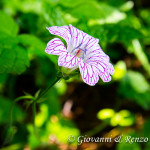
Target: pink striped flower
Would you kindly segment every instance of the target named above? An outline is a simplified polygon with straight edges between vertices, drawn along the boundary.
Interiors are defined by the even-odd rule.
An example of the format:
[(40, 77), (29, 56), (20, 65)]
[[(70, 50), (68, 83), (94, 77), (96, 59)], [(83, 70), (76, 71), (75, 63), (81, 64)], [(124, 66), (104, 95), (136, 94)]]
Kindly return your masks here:
[(110, 73), (111, 75), (114, 73), (114, 69), (112, 65), (109, 61), (109, 57), (103, 52), (99, 44), (98, 45), (99, 40), (91, 36), (76, 28), (71, 25), (67, 26), (62, 26), (60, 27), (54, 26), (47, 28), (51, 34), (57, 35), (61, 37), (65, 40), (67, 44), (67, 49), (65, 46), (62, 41), (58, 38), (55, 38), (48, 42), (45, 52), (49, 54), (59, 55), (58, 61), (58, 65), (61, 66), (74, 69), (79, 68), (83, 81), (88, 84), (92, 86), (96, 84), (99, 81), (99, 75), (104, 82), (109, 82), (111, 79)]

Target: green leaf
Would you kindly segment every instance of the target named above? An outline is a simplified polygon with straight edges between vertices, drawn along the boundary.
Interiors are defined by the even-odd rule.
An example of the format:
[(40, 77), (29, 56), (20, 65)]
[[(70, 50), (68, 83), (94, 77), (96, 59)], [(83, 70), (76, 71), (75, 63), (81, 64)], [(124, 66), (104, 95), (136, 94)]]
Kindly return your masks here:
[(115, 2), (114, 4), (114, 0), (107, 0), (107, 3), (110, 5), (117, 7), (120, 7), (123, 3), (124, 5), (125, 0), (115, 0)]
[(137, 39), (136, 39), (132, 41), (132, 48), (133, 52), (135, 55), (140, 61), (143, 66), (143, 67), (147, 72), (150, 76), (150, 64), (146, 54), (145, 53), (139, 40)]
[[(113, 7), (105, 3), (98, 3), (95, 1), (91, 1), (89, 2), (83, 3), (79, 5), (73, 9), (69, 9), (65, 10), (67, 11), (72, 15), (77, 18), (82, 19), (85, 17), (85, 18), (92, 19), (101, 19), (100, 22), (102, 21), (105, 22), (109, 22), (109, 23), (114, 21), (115, 19), (119, 18), (119, 20), (125, 18), (125, 14), (120, 12), (120, 11)], [(116, 16), (118, 17), (113, 17)]]
[(149, 84), (145, 78), (141, 73), (132, 71), (128, 71), (127, 75), (129, 79), (130, 84), (135, 91), (139, 93), (142, 93), (148, 91), (150, 89), (150, 85)]
[[(72, 0), (74, 1), (70, 0), (59, 0), (59, 3), (64, 6), (67, 7), (72, 7), (70, 8), (74, 7), (75, 8), (81, 6), (79, 5), (84, 5), (86, 1), (87, 4), (87, 0)], [(91, 0), (94, 1), (96, 0)]]
[(64, 19), (64, 14), (61, 8), (59, 7), (52, 7), (51, 2), (47, 1), (43, 3), (43, 13), (44, 11), (43, 16), (44, 18), (47, 23), (48, 26), (57, 26), (55, 25), (60, 26), (65, 25), (66, 23)]
[[(79, 131), (76, 127), (76, 125), (72, 121), (65, 119), (61, 117), (55, 116), (51, 116), (51, 121), (50, 121), (46, 124), (47, 132), (56, 136), (57, 139), (63, 143), (68, 143), (67, 138), (67, 137), (71, 135), (75, 136), (76, 139), (79, 135)], [(72, 141), (75, 143), (78, 141)]]
[[(22, 34), (17, 37), (19, 44), (20, 42), (23, 46), (27, 47), (30, 47), (31, 49), (32, 50), (38, 54), (42, 54), (40, 53), (45, 49), (46, 45), (45, 43), (40, 40), (40, 39), (33, 35), (27, 34)], [(34, 51), (35, 50), (37, 51)]]
[[(129, 150), (127, 149), (132, 150), (130, 149), (135, 150), (141, 150), (140, 145), (139, 143), (134, 142), (132, 143), (126, 142), (126, 138), (129, 138), (131, 136), (131, 138), (134, 138), (138, 136), (135, 134), (133, 136), (131, 135), (126, 135), (128, 134), (124, 135), (123, 134), (122, 141), (122, 142), (117, 144), (117, 150)], [(128, 141), (133, 141), (131, 139)]]
[(119, 125), (122, 126), (131, 126), (135, 121), (134, 116), (129, 112), (131, 111), (126, 110), (122, 110), (118, 112), (116, 112), (112, 109), (106, 108), (108, 109), (103, 109), (98, 112), (97, 115), (98, 119), (105, 120), (107, 120), (108, 121), (110, 125), (115, 126)]
[(16, 46), (15, 48), (15, 52), (16, 54), (14, 63), (12, 67), (12, 71), (10, 72), (14, 72), (20, 74), (25, 71), (26, 67), (30, 66), (29, 65), (29, 61), (26, 49), (23, 48), (19, 46)]
[[(144, 137), (146, 137), (150, 138), (150, 132), (149, 128), (150, 124), (150, 119), (146, 120), (146, 121), (143, 128), (143, 133)], [(150, 142), (147, 142), (145, 146), (145, 149), (143, 150), (149, 150), (150, 148)]]
[(14, 35), (13, 36), (17, 35), (19, 29), (17, 24), (15, 22), (10, 16), (5, 13), (1, 11), (0, 12), (0, 17), (1, 21), (0, 26), (0, 31), (1, 31), (10, 35)]
[(129, 11), (133, 8), (134, 5), (134, 2), (132, 1), (128, 1), (126, 2), (120, 6), (120, 10), (122, 11), (126, 11), (124, 12)]
[(3, 148), (0, 149), (2, 150), (15, 150), (22, 149), (24, 147), (20, 144), (12, 144), (14, 145), (10, 145)]
[(2, 83), (3, 84), (7, 81), (8, 75), (9, 74), (0, 74), (0, 85)]
[(108, 108), (100, 110), (97, 114), (97, 118), (103, 120), (110, 118), (111, 118), (115, 115), (115, 111), (113, 109)]
[[(11, 102), (9, 99), (2, 97), (0, 97), (0, 103), (1, 101), (0, 110), (0, 123), (8, 123), (9, 121), (9, 117), (10, 113), (9, 115), (10, 108), (12, 104), (12, 100)], [(22, 109), (16, 105), (15, 104), (13, 111), (13, 120), (14, 122), (18, 121), (17, 122), (22, 120), (25, 116), (25, 115)]]
[(91, 27), (90, 29), (91, 33), (93, 33), (94, 36), (100, 39), (100, 41), (103, 41), (108, 42), (108, 41), (113, 43), (116, 42), (121, 42), (125, 44), (129, 44), (129, 42), (130, 42), (134, 39), (138, 38), (142, 38), (143, 36), (140, 31), (137, 30), (132, 27), (126, 25), (118, 24), (106, 24), (102, 25), (96, 25)]
[(126, 75), (121, 82), (118, 91), (119, 89), (119, 94), (125, 98), (129, 98), (128, 99), (133, 101), (135, 102), (145, 109), (149, 109), (150, 107), (150, 98), (149, 100), (150, 94), (150, 87), (148, 83), (145, 79), (143, 75), (137, 72), (132, 71), (128, 71)]
[(19, 42), (20, 43), (24, 46), (28, 48), (29, 55), (30, 53), (34, 55), (35, 55), (35, 54), (39, 56), (45, 56), (45, 55), (55, 64), (57, 64), (57, 56), (53, 55), (49, 55), (45, 53), (46, 43), (45, 43), (42, 41), (37, 37), (33, 35), (27, 34), (24, 34), (20, 35), (17, 37)]
[(0, 73), (13, 73), (20, 74), (25, 71), (26, 67), (29, 66), (29, 61), (26, 49), (18, 45), (17, 46), (17, 42), (16, 38), (14, 38), (5, 34), (2, 34), (2, 37), (0, 37), (0, 58), (1, 56), (0, 63)]

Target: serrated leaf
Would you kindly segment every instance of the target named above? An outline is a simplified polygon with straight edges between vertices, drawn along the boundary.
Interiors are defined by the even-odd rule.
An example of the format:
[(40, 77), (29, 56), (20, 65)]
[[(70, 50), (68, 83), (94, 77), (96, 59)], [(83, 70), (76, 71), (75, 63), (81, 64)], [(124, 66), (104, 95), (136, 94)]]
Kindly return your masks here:
[(13, 38), (10, 36), (3, 34), (2, 39), (0, 38), (0, 69), (0, 73), (13, 73), (20, 74), (25, 71), (26, 67), (29, 66), (29, 61), (26, 49), (18, 45), (17, 44), (17, 40), (14, 38)]

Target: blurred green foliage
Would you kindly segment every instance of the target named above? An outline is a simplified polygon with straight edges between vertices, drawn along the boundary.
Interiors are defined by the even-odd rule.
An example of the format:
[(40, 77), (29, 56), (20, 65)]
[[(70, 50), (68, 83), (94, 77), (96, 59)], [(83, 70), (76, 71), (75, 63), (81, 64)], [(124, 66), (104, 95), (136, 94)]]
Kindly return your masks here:
[(127, 110), (122, 110), (116, 113), (113, 109), (103, 109), (99, 111), (97, 115), (99, 119), (108, 121), (108, 123), (112, 126), (118, 126), (116, 125), (125, 126), (129, 126), (133, 125), (135, 121), (135, 117)]
[[(3, 150), (31, 149), (65, 149), (65, 147), (72, 149), (77, 147), (77, 142), (73, 143), (73, 148), (67, 140), (67, 136), (73, 135), (77, 138), (82, 133), (89, 129), (91, 133), (95, 133), (95, 125), (102, 125), (99, 121), (92, 124), (88, 120), (88, 124), (78, 123), (81, 121), (86, 122), (86, 117), (76, 117), (84, 112), (89, 120), (92, 118), (88, 113), (88, 110), (93, 110), (89, 106), (87, 110), (85, 105), (76, 109), (72, 109), (72, 104), (67, 101), (74, 98), (81, 99), (79, 104), (83, 104), (84, 99), (88, 105), (90, 103), (85, 98), (88, 93), (94, 94), (97, 101), (93, 101), (96, 112), (94, 111), (94, 118), (98, 117), (103, 122), (107, 122), (107, 126), (114, 129), (131, 136), (145, 136), (150, 138), (150, 129), (149, 131), (150, 119), (149, 113), (150, 107), (150, 39), (150, 2), (141, 0), (93, 0), (89, 1), (85, 0), (1, 0), (0, 3), (0, 91), (0, 133), (0, 146)], [(84, 91), (80, 94), (74, 91), (76, 84), (80, 84), (77, 89), (83, 90), (81, 81), (79, 76), (68, 81), (62, 80), (54, 86), (44, 98), (42, 103), (37, 104), (36, 126), (39, 138), (35, 135), (32, 121), (31, 108), (26, 106), (25, 100), (16, 104), (13, 113), (13, 123), (16, 128), (15, 135), (10, 143), (4, 144), (9, 119), (9, 109), (15, 98), (24, 94), (23, 92), (27, 92), (34, 95), (38, 89), (45, 88), (53, 82), (59, 69), (57, 63), (57, 56), (48, 55), (44, 52), (47, 42), (55, 37), (46, 30), (46, 27), (67, 25), (71, 24), (100, 40), (100, 44), (105, 53), (109, 55), (112, 62), (115, 67), (115, 72), (112, 78), (112, 82), (106, 84), (99, 81), (99, 85), (91, 88), (95, 89), (91, 92), (89, 87), (88, 92)], [(140, 143), (126, 144), (128, 143), (118, 143), (117, 146), (113, 145), (109, 146), (110, 149), (125, 150), (125, 149), (142, 150), (149, 150), (150, 143), (144, 143), (141, 147)], [(101, 133), (112, 132), (101, 128), (97, 128), (96, 132), (100, 137)], [(96, 89), (104, 92), (103, 102), (98, 95), (95, 94)], [(108, 149), (109, 147), (96, 143), (96, 148)], [(78, 106), (78, 102), (74, 101), (73, 108)], [(107, 105), (105, 105), (105, 97), (109, 98)], [(138, 120), (139, 116), (142, 116), (142, 119)], [(109, 104), (114, 104), (111, 108)], [(114, 97), (111, 96), (112, 90)], [(127, 127), (131, 130), (126, 131)], [(80, 149), (83, 149), (81, 145)]]

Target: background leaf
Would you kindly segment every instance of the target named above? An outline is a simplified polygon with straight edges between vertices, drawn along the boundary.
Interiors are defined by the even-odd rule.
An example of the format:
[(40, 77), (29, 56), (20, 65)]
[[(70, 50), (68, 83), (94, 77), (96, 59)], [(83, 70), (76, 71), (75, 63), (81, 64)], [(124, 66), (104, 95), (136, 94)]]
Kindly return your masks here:
[(13, 36), (17, 35), (19, 28), (15, 21), (8, 15), (2, 11), (0, 11), (0, 16), (1, 20), (0, 27), (0, 31), (4, 32), (5, 33)]

